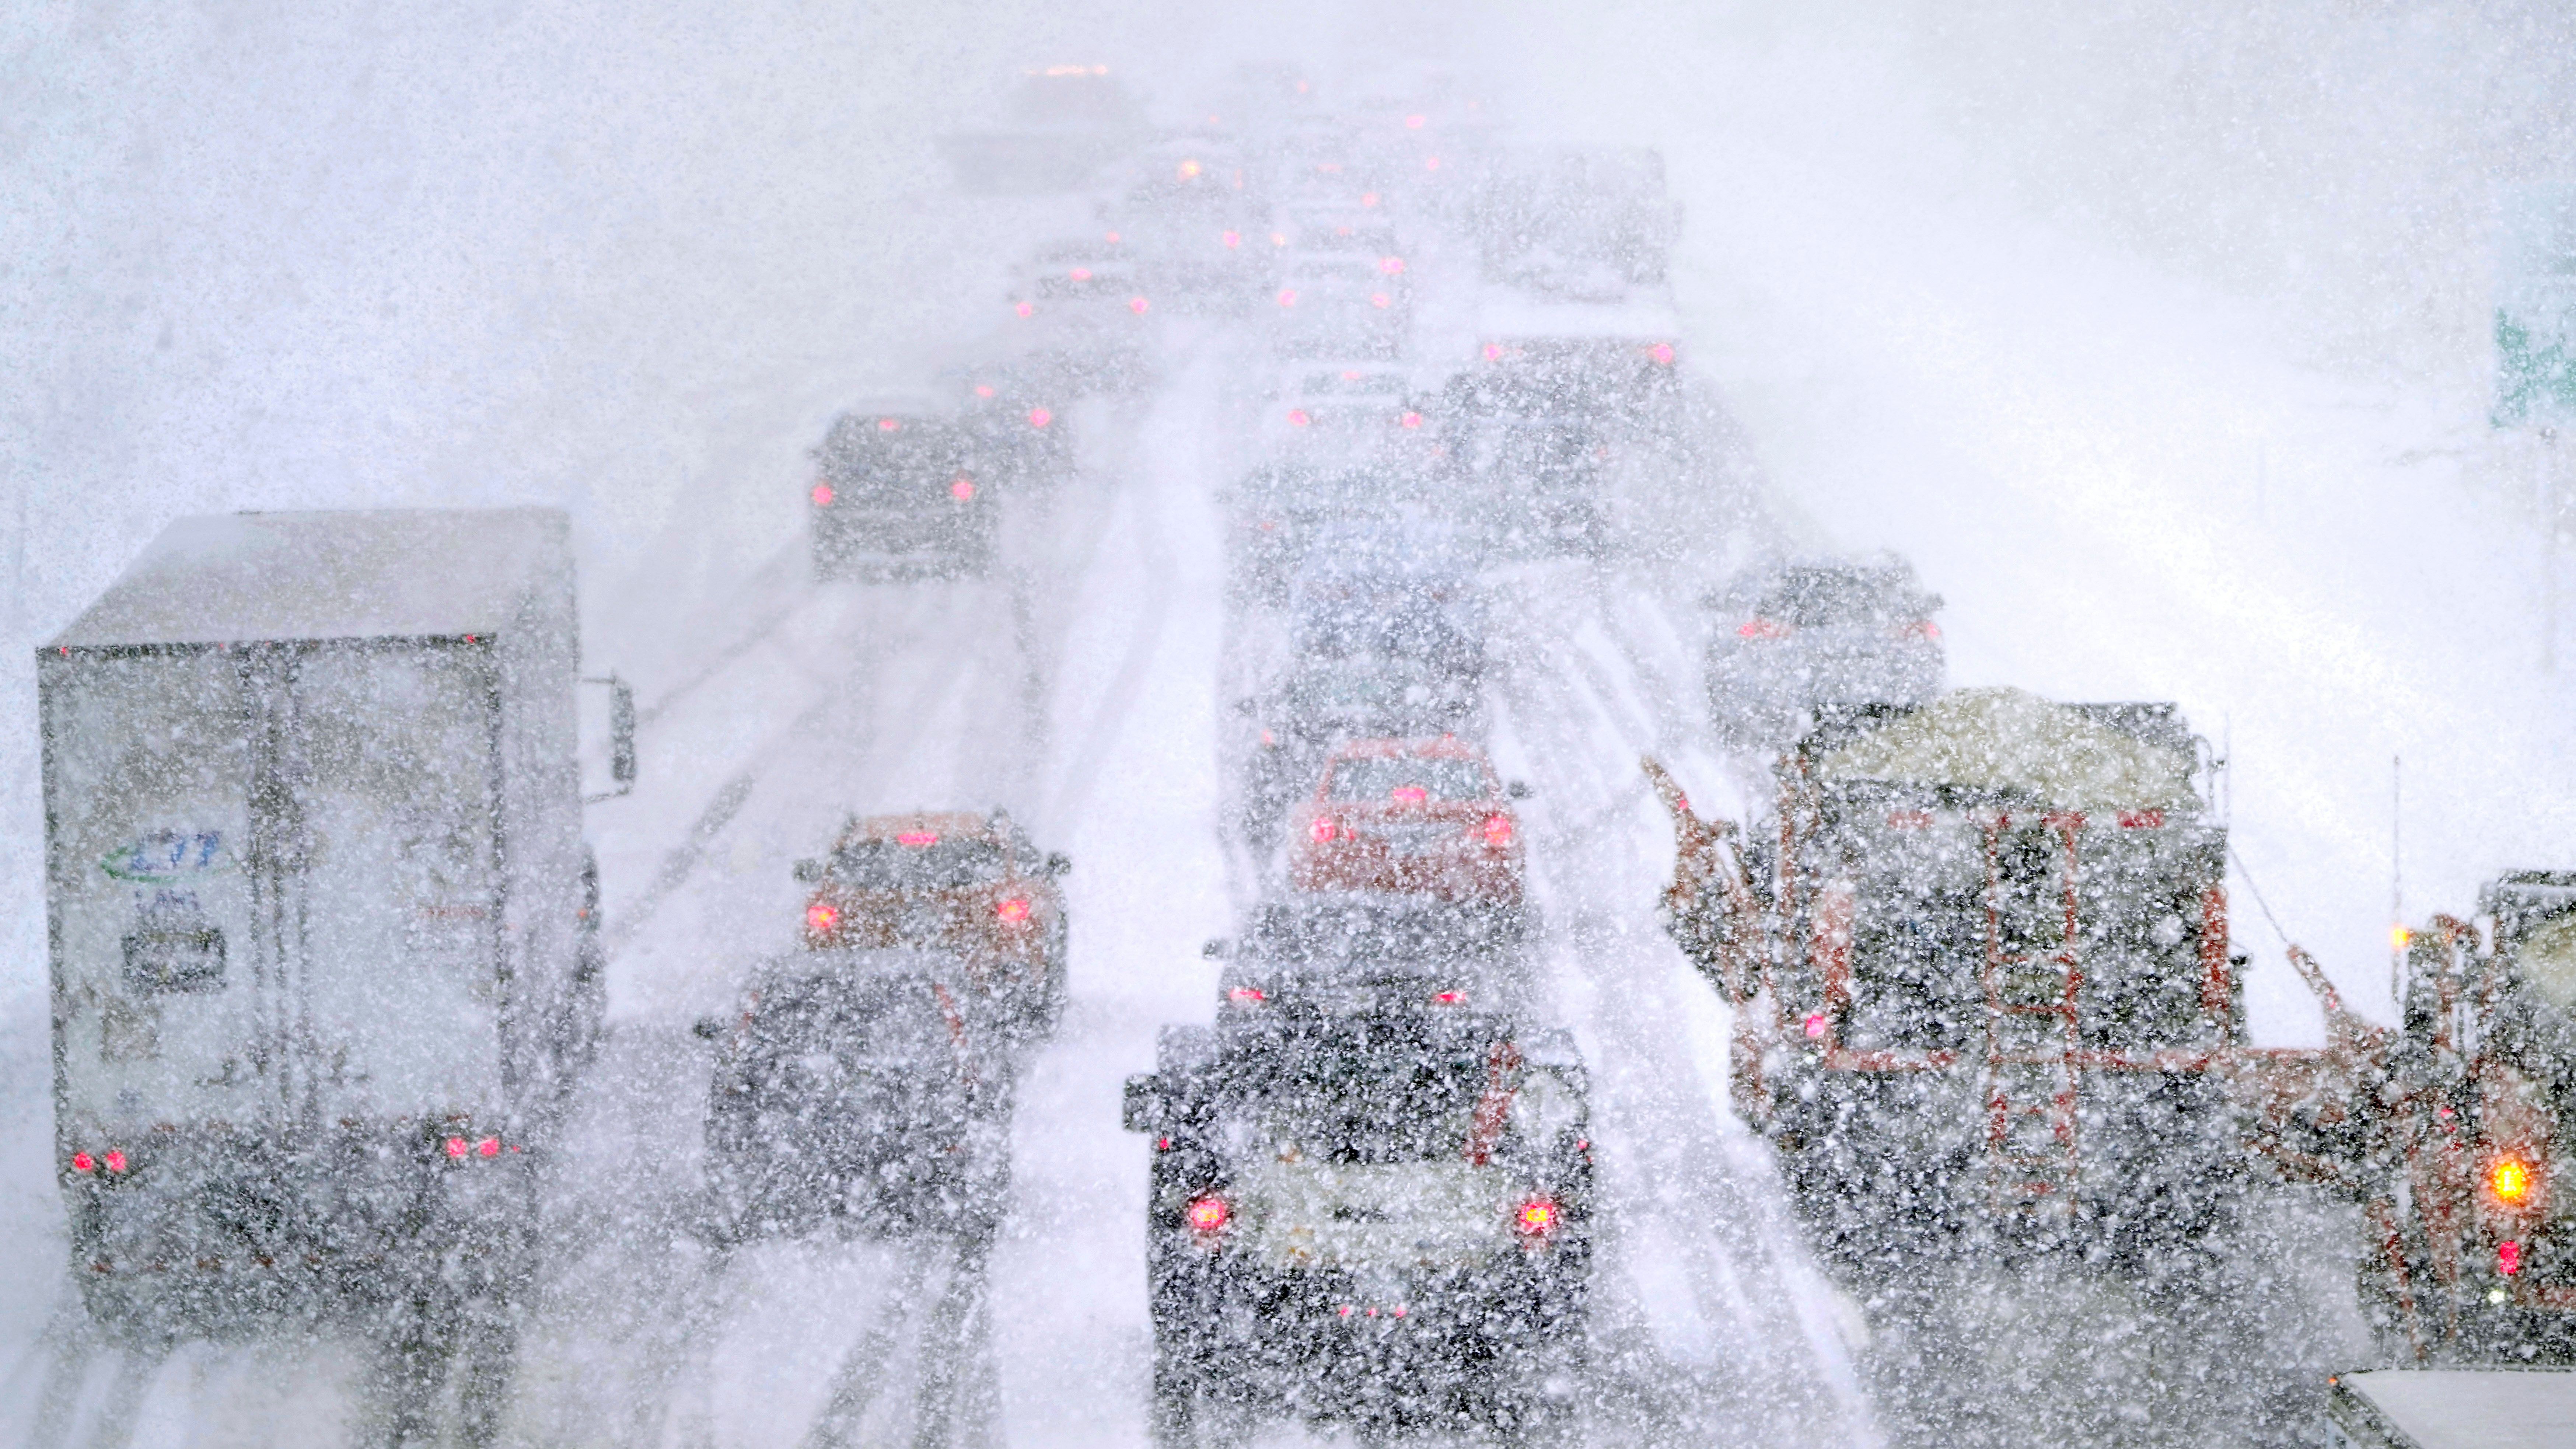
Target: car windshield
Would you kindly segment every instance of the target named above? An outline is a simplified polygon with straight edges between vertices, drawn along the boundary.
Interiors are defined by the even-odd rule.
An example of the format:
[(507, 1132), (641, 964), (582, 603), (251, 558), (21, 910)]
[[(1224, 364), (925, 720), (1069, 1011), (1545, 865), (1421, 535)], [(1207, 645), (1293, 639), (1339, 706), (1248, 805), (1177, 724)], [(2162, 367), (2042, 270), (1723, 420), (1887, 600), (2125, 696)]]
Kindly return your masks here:
[(1460, 757), (1360, 756), (1336, 760), (1329, 781), (1329, 798), (1338, 802), (1378, 802), (1396, 799), (1398, 790), (1421, 790), (1430, 799), (1460, 801), (1485, 799), (1490, 793), (1489, 782), (1481, 761)]
[(892, 838), (868, 838), (843, 843), (833, 854), (829, 874), (836, 883), (867, 890), (956, 889), (998, 882), (1005, 876), (1006, 856), (1001, 844), (981, 838), (945, 836), (925, 831)]

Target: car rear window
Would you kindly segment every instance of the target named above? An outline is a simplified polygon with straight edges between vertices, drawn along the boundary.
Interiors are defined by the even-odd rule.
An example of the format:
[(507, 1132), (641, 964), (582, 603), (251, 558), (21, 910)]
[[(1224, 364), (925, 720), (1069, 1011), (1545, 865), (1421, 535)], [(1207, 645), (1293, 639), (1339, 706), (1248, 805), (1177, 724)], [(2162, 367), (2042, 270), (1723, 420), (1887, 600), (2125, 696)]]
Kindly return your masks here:
[(1489, 782), (1481, 761), (1452, 757), (1356, 757), (1337, 760), (1330, 776), (1329, 799), (1347, 802), (1371, 802), (1391, 800), (1399, 788), (1423, 789), (1429, 798), (1443, 800), (1482, 800), (1490, 794)]
[(1807, 628), (1879, 622), (1894, 619), (1907, 606), (1900, 589), (1880, 576), (1841, 570), (1804, 569), (1789, 571), (1764, 597), (1758, 611), (1765, 617)]
[(934, 836), (913, 845), (900, 839), (875, 838), (846, 842), (834, 851), (829, 874), (835, 882), (861, 889), (882, 890), (964, 888), (1001, 881), (1006, 873), (1006, 855), (1000, 843), (972, 837)]
[(1517, 1074), (1504, 1074), (1492, 1061), (1492, 1041), (1466, 1037), (1446, 1042), (1423, 1039), (1398, 1022), (1362, 1021), (1325, 1032), (1285, 1034), (1266, 1050), (1240, 1058), (1230, 1085), (1251, 1105), (1272, 1143), (1295, 1146), (1303, 1156), (1348, 1163), (1392, 1163), (1457, 1159), (1464, 1156), (1479, 1106), (1490, 1090), (1508, 1090)]

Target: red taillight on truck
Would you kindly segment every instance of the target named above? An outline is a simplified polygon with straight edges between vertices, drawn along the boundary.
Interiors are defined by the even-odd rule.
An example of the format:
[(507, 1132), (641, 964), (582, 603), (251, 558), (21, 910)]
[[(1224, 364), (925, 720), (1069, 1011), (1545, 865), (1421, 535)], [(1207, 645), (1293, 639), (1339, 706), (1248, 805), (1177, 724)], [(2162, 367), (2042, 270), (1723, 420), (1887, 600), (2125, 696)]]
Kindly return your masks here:
[(1552, 1236), (1561, 1224), (1562, 1213), (1559, 1204), (1550, 1197), (1540, 1195), (1528, 1198), (1516, 1209), (1513, 1219), (1514, 1231), (1526, 1240), (1542, 1241)]
[(1029, 900), (1022, 898), (1005, 899), (998, 903), (996, 909), (997, 916), (1004, 922), (1015, 923), (1023, 922), (1030, 918), (1031, 906)]
[(121, 1150), (112, 1148), (105, 1153), (103, 1161), (108, 1172), (121, 1174), (127, 1170), (127, 1159)]
[(92, 1172), (97, 1164), (91, 1155), (84, 1150), (74, 1153), (71, 1159), (71, 1167), (75, 1172), (85, 1174)]
[(452, 1159), (463, 1159), (468, 1153), (468, 1142), (462, 1137), (450, 1137), (445, 1140), (444, 1149), (447, 1156)]
[(1309, 833), (1311, 839), (1319, 843), (1332, 841), (1338, 838), (1340, 831), (1337, 823), (1331, 816), (1319, 816), (1311, 823)]
[(827, 483), (818, 482), (812, 489), (810, 494), (813, 504), (818, 507), (830, 507), (835, 496), (834, 491)]
[(1192, 1200), (1185, 1210), (1185, 1219), (1192, 1231), (1203, 1237), (1213, 1236), (1224, 1229), (1231, 1217), (1230, 1206), (1222, 1196), (1207, 1194)]
[(809, 931), (818, 935), (829, 935), (836, 929), (840, 916), (838, 909), (826, 903), (817, 902), (809, 907), (806, 913), (806, 921)]
[(1511, 845), (1515, 835), (1515, 823), (1509, 815), (1498, 813), (1487, 818), (1482, 824), (1482, 838), (1487, 846), (1497, 848)]
[(1775, 640), (1787, 637), (1791, 631), (1785, 624), (1765, 617), (1757, 617), (1738, 627), (1737, 632), (1741, 638)]

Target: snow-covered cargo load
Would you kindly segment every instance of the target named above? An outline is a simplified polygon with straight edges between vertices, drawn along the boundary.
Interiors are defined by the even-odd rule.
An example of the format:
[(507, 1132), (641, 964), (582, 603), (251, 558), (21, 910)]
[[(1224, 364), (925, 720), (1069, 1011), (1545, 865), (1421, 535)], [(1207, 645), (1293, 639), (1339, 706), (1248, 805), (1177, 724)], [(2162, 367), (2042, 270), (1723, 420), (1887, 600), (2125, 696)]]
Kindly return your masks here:
[(535, 1168), (595, 1038), (601, 988), (576, 751), (577, 624), (567, 517), (553, 510), (251, 513), (179, 520), (38, 658), (52, 976), (58, 1181), (68, 1207), (74, 1275), (101, 1320), (158, 1333), (203, 1331), (260, 1311), (502, 1298), (525, 1274), (534, 1225)]
[(2203, 805), (2209, 759), (2169, 704), (2058, 705), (2012, 689), (1957, 690), (1919, 708), (1874, 707), (1833, 718), (1779, 761), (1777, 806), (1746, 840), (1697, 820), (1671, 778), (1648, 762), (1676, 822), (1682, 857), (1666, 901), (1673, 934), (1736, 1007), (1731, 1083), (1736, 1108), (1776, 1144), (1803, 1211), (1837, 1262), (1852, 1267), (1894, 1251), (1937, 1249), (1973, 1229), (2043, 1243), (2080, 1238), (2137, 1263), (2209, 1229), (2230, 1206), (2231, 1170), (2244, 1159), (2226, 1074), (2242, 1039), (2241, 988), (2227, 933), (2224, 832)]
[(2493, 1445), (2560, 1443), (2576, 1420), (2576, 1372), (2507, 1367), (2480, 1369), (2379, 1369), (2336, 1375), (2331, 1381), (2321, 1440), (2330, 1449), (2483, 1449)]

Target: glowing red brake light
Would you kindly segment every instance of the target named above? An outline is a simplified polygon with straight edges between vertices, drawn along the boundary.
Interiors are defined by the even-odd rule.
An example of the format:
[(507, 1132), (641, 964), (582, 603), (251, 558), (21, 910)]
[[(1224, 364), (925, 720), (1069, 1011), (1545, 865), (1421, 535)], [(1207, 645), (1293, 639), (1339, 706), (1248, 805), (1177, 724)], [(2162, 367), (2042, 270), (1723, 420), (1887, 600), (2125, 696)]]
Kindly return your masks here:
[(1910, 622), (1901, 632), (1901, 637), (1914, 638), (1937, 642), (1941, 637), (1941, 631), (1935, 622), (1927, 619)]
[(87, 1151), (79, 1151), (72, 1156), (71, 1165), (75, 1172), (86, 1174), (94, 1170), (95, 1161)]
[(1405, 411), (1399, 419), (1400, 426), (1409, 429), (1419, 428), (1422, 422), (1422, 415), (1417, 411)]
[(1230, 1220), (1230, 1207), (1222, 1197), (1211, 1194), (1191, 1200), (1185, 1211), (1185, 1219), (1192, 1230), (1202, 1235), (1212, 1235), (1222, 1230)]
[(500, 1149), (500, 1144), (497, 1138), (488, 1137), (478, 1142), (476, 1150), (479, 1155), (486, 1158), (492, 1158), (498, 1156)]
[(1043, 429), (1052, 422), (1052, 411), (1042, 406), (1031, 408), (1028, 414), (1028, 421), (1032, 427)]
[(1238, 1005), (1257, 1005), (1266, 1001), (1266, 993), (1257, 988), (1237, 986), (1228, 990), (1227, 997), (1230, 1003)]
[(953, 497), (960, 501), (969, 501), (975, 496), (976, 486), (972, 479), (961, 476), (952, 481), (950, 491)]
[(1648, 354), (1653, 361), (1659, 365), (1671, 365), (1675, 356), (1675, 350), (1671, 344), (1658, 342), (1648, 349)]
[(468, 1145), (463, 1137), (448, 1137), (444, 1145), (446, 1155), (452, 1159), (462, 1159), (467, 1155)]
[(877, 423), (878, 430), (885, 432), (891, 432), (899, 430), (901, 426), (900, 419), (890, 418), (880, 418)]
[(995, 390), (990, 384), (977, 384), (974, 389), (975, 394), (978, 398), (989, 399), (995, 396)]
[(2117, 812), (2117, 825), (2121, 828), (2162, 828), (2165, 823), (2164, 811), (2151, 809), (2147, 810)]
[(1132, 313), (1141, 315), (1149, 309), (1149, 300), (1142, 296), (1135, 296), (1130, 298), (1127, 304)]
[(811, 490), (811, 500), (817, 507), (829, 507), (835, 495), (833, 489), (826, 483), (818, 482)]
[(1497, 848), (1510, 845), (1514, 837), (1515, 826), (1511, 816), (1499, 813), (1490, 816), (1483, 822), (1482, 836), (1488, 846)]
[(1418, 786), (1397, 786), (1390, 791), (1391, 797), (1399, 803), (1418, 804), (1425, 803), (1428, 798), (1427, 788)]
[(1464, 992), (1452, 990), (1438, 993), (1432, 998), (1434, 1004), (1445, 1006), (1456, 1006), (1465, 1004), (1468, 998)]
[(1738, 628), (1738, 634), (1743, 638), (1773, 640), (1787, 637), (1792, 632), (1787, 625), (1765, 617), (1756, 617)]
[(808, 907), (805, 918), (809, 930), (816, 935), (829, 935), (836, 929), (840, 916), (839, 911), (830, 904), (818, 902)]
[(996, 908), (997, 917), (1006, 922), (1021, 922), (1029, 919), (1031, 908), (1030, 902), (1023, 898), (1013, 898), (1000, 901)]
[(1522, 1203), (1514, 1213), (1513, 1222), (1514, 1230), (1527, 1239), (1539, 1240), (1551, 1236), (1561, 1224), (1561, 1207), (1553, 1199), (1545, 1196), (1533, 1196)]
[(896, 837), (898, 843), (906, 847), (921, 848), (936, 844), (940, 838), (937, 832), (916, 831), (898, 833)]
[(121, 1150), (111, 1148), (104, 1156), (104, 1165), (110, 1173), (123, 1173), (127, 1167), (127, 1159)]
[(1396, 275), (1402, 273), (1406, 267), (1403, 258), (1392, 256), (1382, 257), (1379, 264), (1381, 272), (1387, 275)]
[(1086, 268), (1072, 268), (1069, 273), (1069, 279), (1078, 282), (1087, 282), (1093, 277), (1090, 270)]
[(1311, 416), (1305, 409), (1290, 409), (1287, 415), (1288, 422), (1293, 426), (1303, 427), (1309, 425), (1311, 421)]
[(1331, 816), (1318, 816), (1310, 826), (1310, 838), (1318, 842), (1329, 842), (1335, 840), (1340, 833), (1337, 823)]
[(1381, 292), (1372, 294), (1371, 299), (1372, 305), (1377, 308), (1384, 309), (1391, 306), (1391, 300), (1388, 294)]
[(1293, 289), (1282, 289), (1277, 296), (1278, 305), (1284, 308), (1289, 308), (1295, 306), (1297, 299), (1297, 292)]
[(1241, 242), (1241, 237), (1238, 231), (1228, 230), (1221, 233), (1220, 239), (1222, 244), (1229, 249), (1238, 248)]
[(2498, 1253), (2498, 1268), (2502, 1274), (2509, 1277), (2518, 1273), (2521, 1262), (2521, 1251), (2517, 1241), (2507, 1240), (2499, 1244)]
[(1023, 301), (1015, 304), (1014, 311), (1017, 316), (1024, 318), (1031, 316), (1034, 309), (1031, 303)]

